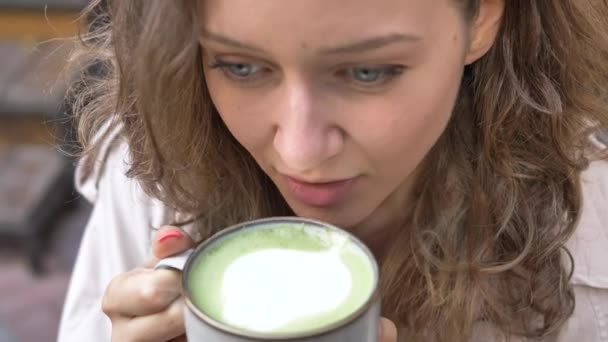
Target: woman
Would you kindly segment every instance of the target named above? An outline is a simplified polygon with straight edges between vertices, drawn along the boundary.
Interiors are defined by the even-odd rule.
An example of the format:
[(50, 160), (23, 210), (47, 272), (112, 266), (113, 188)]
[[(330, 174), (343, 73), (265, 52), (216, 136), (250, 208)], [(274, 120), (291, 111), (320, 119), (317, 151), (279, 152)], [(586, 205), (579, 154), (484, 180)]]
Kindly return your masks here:
[[(383, 300), (383, 341), (395, 341), (394, 326), (403, 341), (482, 341), (531, 338), (552, 341), (601, 341), (607, 337), (608, 271), (603, 261), (608, 257), (608, 218), (603, 210), (608, 202), (606, 150), (599, 137), (608, 129), (608, 4), (599, 0), (353, 0), (349, 1), (211, 0), (173, 1), (110, 1), (110, 16), (98, 19), (107, 24), (84, 41), (79, 57), (105, 65), (103, 76), (75, 86), (76, 105), (85, 151), (77, 176), (81, 191), (96, 204), (81, 246), (64, 312), (59, 340), (130, 340), (163, 341), (184, 338), (178, 274), (149, 270), (155, 259), (181, 251), (235, 222), (267, 216), (296, 215), (326, 221), (351, 231), (368, 244), (381, 264)], [(167, 228), (157, 235), (151, 228), (171, 224), (182, 228)]]

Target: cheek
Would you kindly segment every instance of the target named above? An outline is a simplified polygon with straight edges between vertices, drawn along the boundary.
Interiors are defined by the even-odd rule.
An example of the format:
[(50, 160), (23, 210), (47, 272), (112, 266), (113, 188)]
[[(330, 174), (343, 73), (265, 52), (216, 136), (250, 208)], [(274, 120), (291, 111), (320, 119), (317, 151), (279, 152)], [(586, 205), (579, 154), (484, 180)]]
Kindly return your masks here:
[(238, 142), (246, 149), (255, 156), (255, 151), (261, 147), (267, 139), (272, 126), (268, 121), (268, 117), (262, 114), (265, 113), (263, 97), (244, 94), (233, 87), (227, 84), (217, 76), (207, 76), (206, 78), (210, 96), (222, 120), (228, 129)]
[(369, 159), (386, 175), (391, 174), (399, 175), (408, 174), (417, 166), (435, 143), (444, 130), (450, 118), (459, 89), (462, 72), (462, 67), (457, 64), (450, 66), (443, 67), (436, 71), (431, 68), (423, 68), (406, 76), (402, 84), (383, 99), (359, 106), (359, 110), (366, 111), (355, 116), (360, 119), (352, 122), (351, 133), (354, 139), (365, 149)]

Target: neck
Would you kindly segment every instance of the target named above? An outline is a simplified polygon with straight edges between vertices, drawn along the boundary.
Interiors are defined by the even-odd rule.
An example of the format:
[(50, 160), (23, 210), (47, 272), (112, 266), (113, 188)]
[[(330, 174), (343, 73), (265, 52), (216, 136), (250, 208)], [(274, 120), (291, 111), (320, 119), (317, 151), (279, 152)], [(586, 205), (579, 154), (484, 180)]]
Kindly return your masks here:
[(375, 256), (380, 264), (388, 251), (392, 241), (394, 241), (396, 236), (402, 232), (407, 226), (407, 220), (413, 203), (410, 199), (411, 188), (410, 180), (406, 180), (399, 188), (383, 201), (381, 205), (369, 216), (357, 226), (350, 228), (351, 232), (365, 243)]

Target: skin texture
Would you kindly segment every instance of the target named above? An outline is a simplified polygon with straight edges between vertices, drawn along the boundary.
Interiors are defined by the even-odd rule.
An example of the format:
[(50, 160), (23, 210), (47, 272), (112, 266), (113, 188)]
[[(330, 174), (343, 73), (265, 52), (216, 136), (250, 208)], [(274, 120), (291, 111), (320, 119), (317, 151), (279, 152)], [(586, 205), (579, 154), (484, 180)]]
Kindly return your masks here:
[[(301, 216), (323, 220), (351, 230), (371, 246), (381, 248), (388, 227), (400, 225), (417, 167), (446, 127), (457, 96), (464, 67), (485, 54), (494, 41), (503, 6), (502, 1), (484, 0), (474, 23), (466, 22), (459, 8), (450, 0), (345, 0), (337, 1), (311, 0), (294, 2), (281, 0), (207, 0), (201, 6), (201, 41), (206, 79), (212, 99), (228, 129), (249, 152), (275, 183), (295, 213)], [(194, 244), (186, 235), (154, 241), (155, 258), (142, 267), (117, 276), (107, 288), (103, 301), (103, 310), (112, 321), (112, 341), (153, 341), (184, 340), (180, 275), (170, 271), (152, 271), (151, 267), (161, 258), (183, 251)], [(353, 179), (348, 195), (330, 205), (310, 206), (293, 197), (284, 175), (312, 183)], [(397, 331), (393, 323), (383, 318), (381, 322), (382, 342), (397, 341)], [(360, 42), (379, 37), (383, 38), (363, 49)], [(253, 49), (236, 46), (235, 41), (257, 48)], [(354, 44), (359, 49), (343, 49)]]

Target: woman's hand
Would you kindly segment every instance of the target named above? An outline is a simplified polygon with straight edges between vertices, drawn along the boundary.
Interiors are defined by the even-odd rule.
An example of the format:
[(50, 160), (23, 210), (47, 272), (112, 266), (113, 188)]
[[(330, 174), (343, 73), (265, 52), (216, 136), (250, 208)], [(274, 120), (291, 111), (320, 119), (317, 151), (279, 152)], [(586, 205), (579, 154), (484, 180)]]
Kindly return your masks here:
[(391, 321), (385, 318), (381, 318), (380, 327), (380, 335), (379, 342), (396, 342), (398, 341), (397, 336), (397, 329), (394, 323)]
[(103, 297), (102, 308), (111, 321), (112, 327), (112, 341), (149, 341), (154, 342), (177, 341), (184, 341), (183, 303), (181, 289), (181, 273), (169, 270), (154, 270), (153, 268), (160, 259), (185, 251), (194, 245), (193, 241), (177, 227), (167, 227), (160, 230), (157, 234), (152, 247), (154, 257), (143, 266), (117, 276), (110, 282)]
[[(169, 270), (157, 270), (153, 269), (160, 259), (182, 252), (194, 246), (193, 241), (177, 227), (165, 227), (158, 232), (152, 247), (154, 257), (143, 266), (117, 276), (113, 279), (106, 290), (103, 300), (103, 310), (112, 322), (112, 341), (149, 341), (153, 342), (178, 341), (186, 341), (183, 317), (183, 303), (181, 291), (181, 273)], [(380, 324), (380, 335), (379, 342), (397, 342), (397, 331), (395, 325), (388, 319), (382, 318)]]

